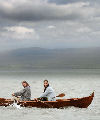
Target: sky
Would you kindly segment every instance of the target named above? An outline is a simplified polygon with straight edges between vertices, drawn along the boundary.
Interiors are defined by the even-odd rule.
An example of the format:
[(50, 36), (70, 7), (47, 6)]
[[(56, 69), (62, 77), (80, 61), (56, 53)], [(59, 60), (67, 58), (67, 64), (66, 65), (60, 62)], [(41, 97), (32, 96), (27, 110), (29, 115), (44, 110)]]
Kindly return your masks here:
[(2, 51), (21, 48), (34, 47), (48, 48), (52, 49), (59, 48), (71, 48), (96, 47), (100, 47), (100, 0), (0, 0), (0, 51)]

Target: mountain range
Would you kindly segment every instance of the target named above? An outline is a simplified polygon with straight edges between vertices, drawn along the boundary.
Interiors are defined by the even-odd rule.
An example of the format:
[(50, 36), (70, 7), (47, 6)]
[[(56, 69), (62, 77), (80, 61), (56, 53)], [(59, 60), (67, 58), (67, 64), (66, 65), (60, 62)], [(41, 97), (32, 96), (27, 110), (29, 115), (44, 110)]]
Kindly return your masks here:
[(36, 47), (31, 47), (33, 48), (22, 48), (14, 50), (7, 51), (7, 52), (0, 53), (0, 70), (26, 70), (43, 69), (99, 69), (100, 67), (100, 49), (99, 47), (95, 48), (75, 48), (57, 49), (48, 49)]

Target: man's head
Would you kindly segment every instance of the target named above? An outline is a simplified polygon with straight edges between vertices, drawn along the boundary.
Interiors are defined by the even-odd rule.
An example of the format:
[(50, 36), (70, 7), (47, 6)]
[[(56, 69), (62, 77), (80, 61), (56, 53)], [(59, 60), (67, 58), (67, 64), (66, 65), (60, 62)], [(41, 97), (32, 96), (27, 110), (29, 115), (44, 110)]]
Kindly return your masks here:
[(49, 84), (48, 80), (44, 80), (44, 86), (46, 89), (49, 85)]
[(24, 88), (30, 85), (25, 81), (23, 81), (22, 84)]

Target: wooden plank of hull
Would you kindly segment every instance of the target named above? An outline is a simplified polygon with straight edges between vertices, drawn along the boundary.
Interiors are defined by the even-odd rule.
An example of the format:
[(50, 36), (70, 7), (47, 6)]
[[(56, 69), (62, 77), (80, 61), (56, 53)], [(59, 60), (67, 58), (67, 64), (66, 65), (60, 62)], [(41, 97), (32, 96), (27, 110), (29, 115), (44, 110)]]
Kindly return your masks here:
[[(45, 108), (62, 108), (66, 107), (71, 106), (82, 108), (86, 108), (90, 105), (92, 101), (94, 96), (94, 92), (88, 97), (79, 98), (65, 99), (59, 99), (56, 101), (43, 101), (45, 102), (41, 101), (43, 102), (38, 101), (40, 102), (32, 101), (21, 101), (17, 104), (23, 107), (30, 107)], [(0, 98), (0, 106), (8, 106), (12, 104), (14, 104), (12, 103), (14, 102), (9, 99)]]

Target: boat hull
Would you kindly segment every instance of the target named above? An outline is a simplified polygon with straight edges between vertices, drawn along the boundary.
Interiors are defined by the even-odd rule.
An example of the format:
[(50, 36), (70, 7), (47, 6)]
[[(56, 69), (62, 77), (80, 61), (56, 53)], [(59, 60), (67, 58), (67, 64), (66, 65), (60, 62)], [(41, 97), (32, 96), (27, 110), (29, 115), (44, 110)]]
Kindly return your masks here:
[[(65, 99), (59, 99), (55, 101), (37, 101), (39, 102), (33, 101), (21, 101), (17, 103), (19, 105), (23, 107), (30, 107), (45, 108), (63, 108), (71, 106), (82, 108), (86, 108), (90, 105), (92, 101), (94, 96), (94, 91), (90, 96), (81, 98), (77, 98)], [(0, 98), (0, 106), (5, 106), (5, 107), (13, 104), (15, 102), (10, 99), (8, 99)]]

